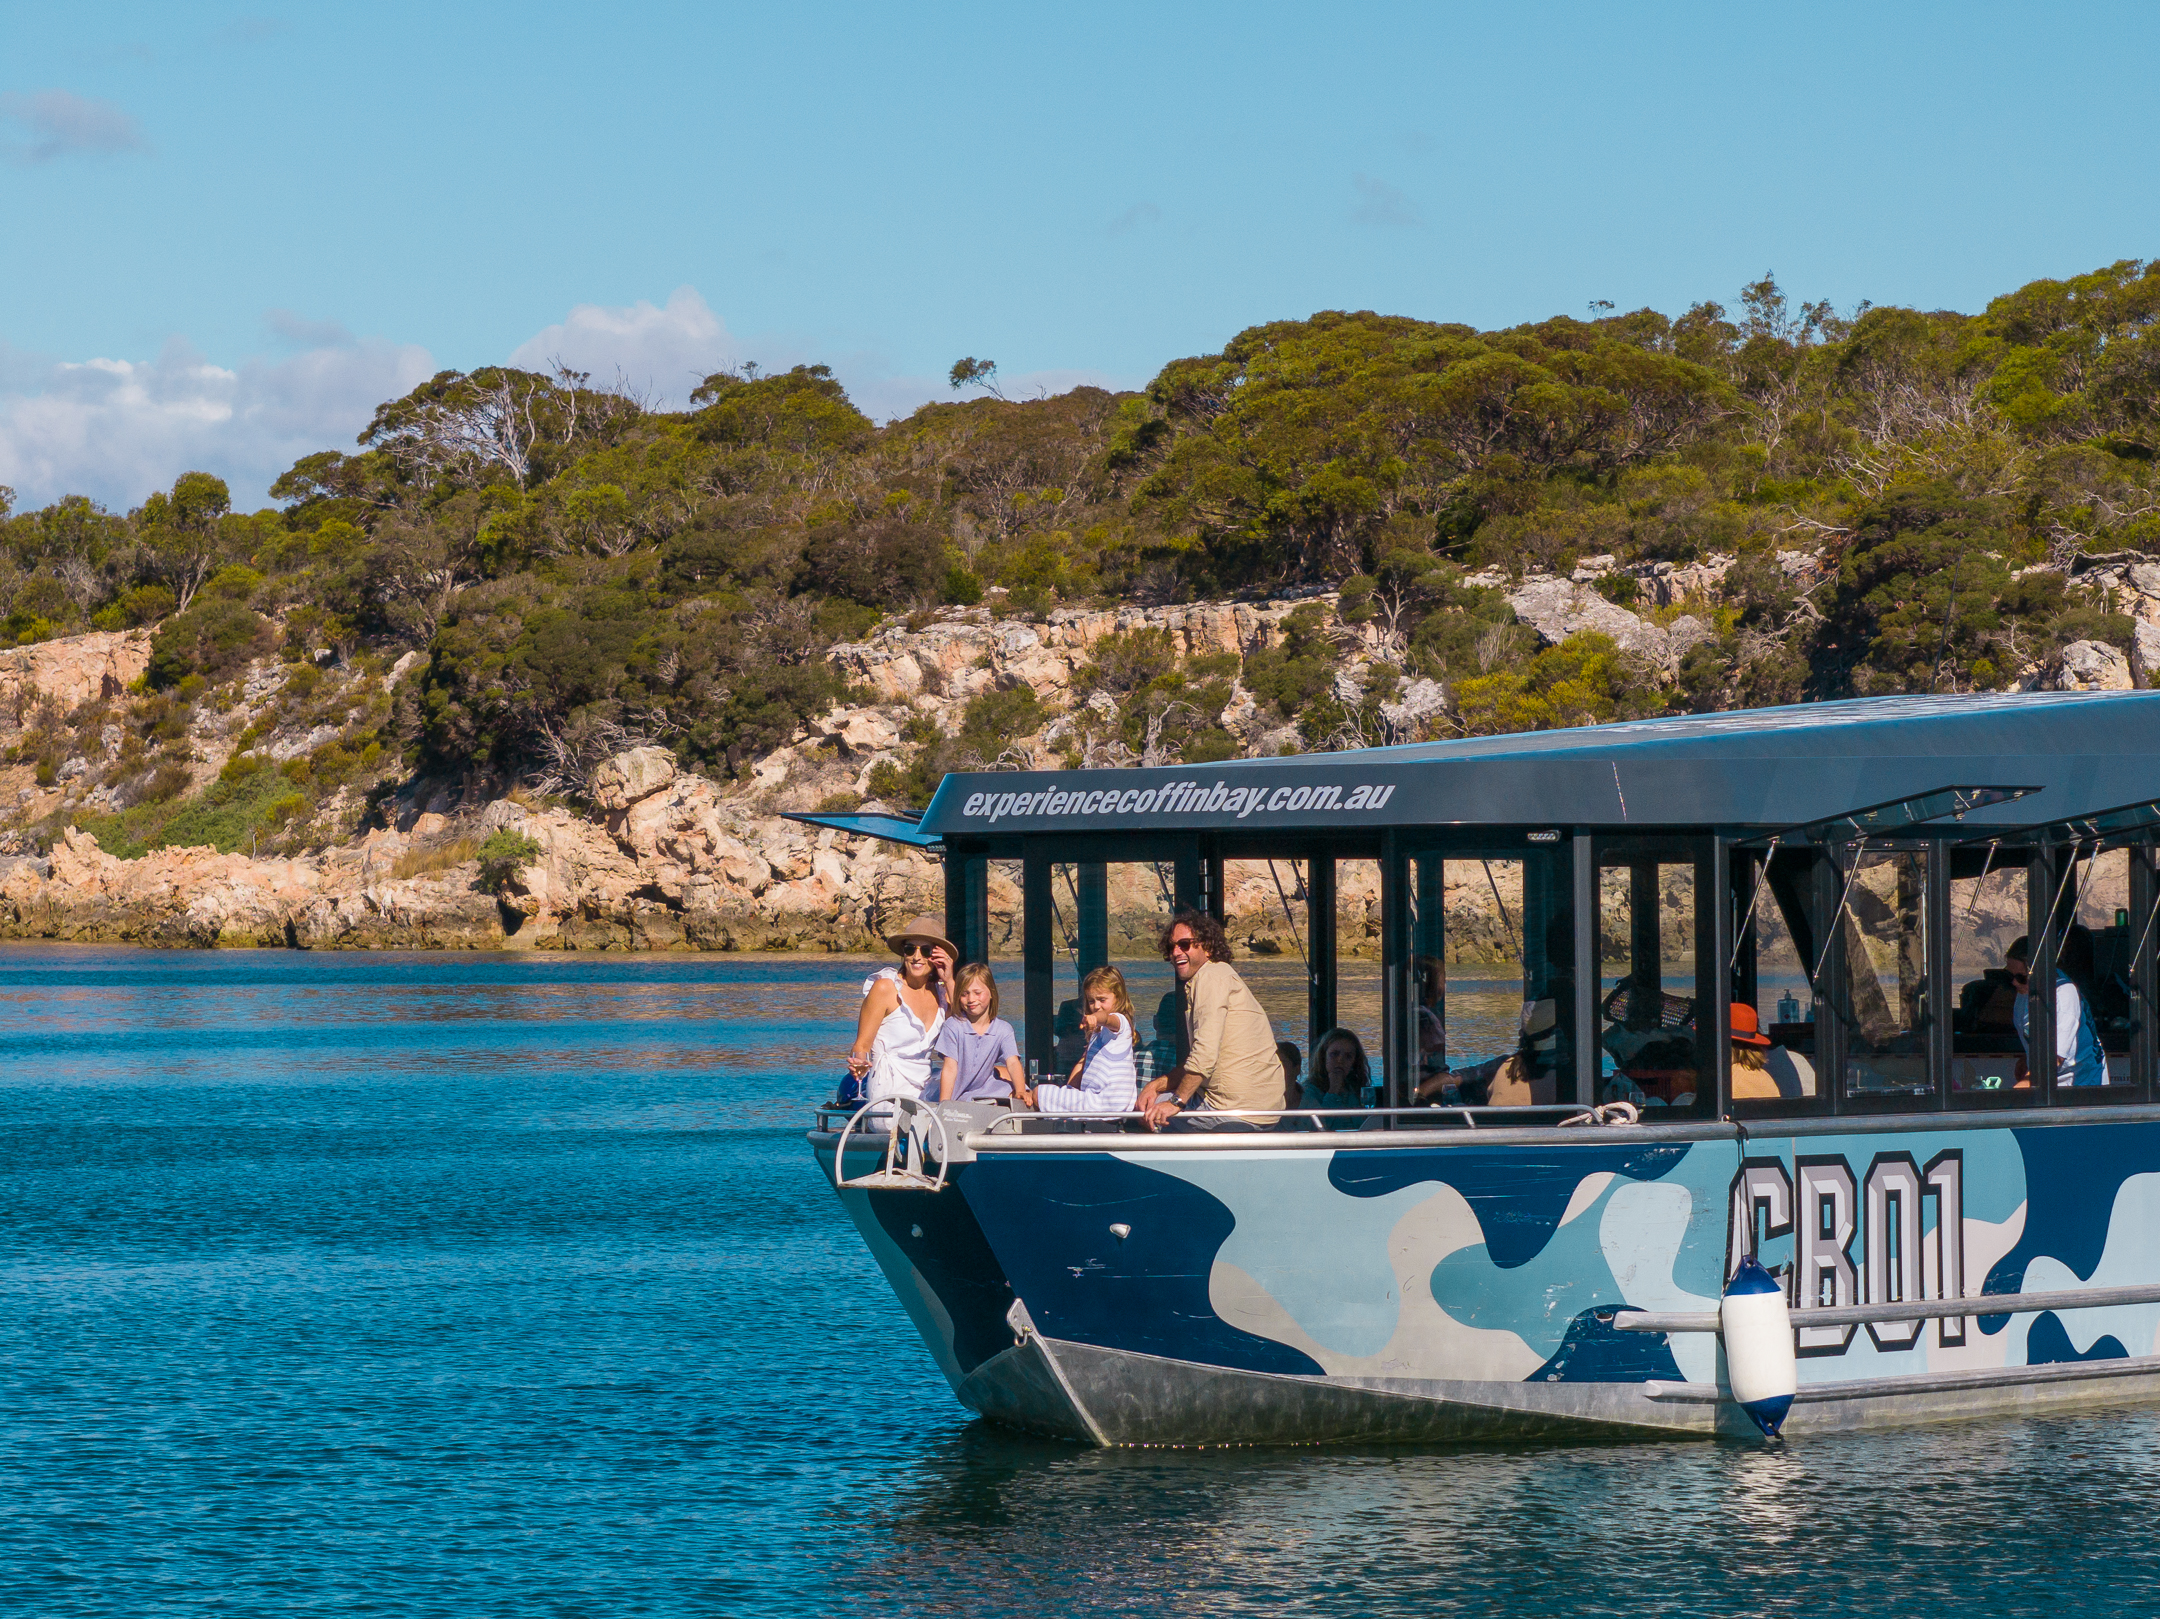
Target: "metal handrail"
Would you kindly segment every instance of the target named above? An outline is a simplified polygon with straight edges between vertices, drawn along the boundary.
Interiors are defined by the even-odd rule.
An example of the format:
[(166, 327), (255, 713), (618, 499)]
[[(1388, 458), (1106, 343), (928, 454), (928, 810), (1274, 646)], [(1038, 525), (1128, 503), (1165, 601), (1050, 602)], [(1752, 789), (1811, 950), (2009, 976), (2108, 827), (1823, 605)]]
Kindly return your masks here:
[[(952, 1155), (950, 1134), (936, 1109), (918, 1098), (896, 1096), (865, 1103), (844, 1124), (834, 1154), (835, 1189), (875, 1186), (899, 1189), (899, 1184), (936, 1192), (944, 1189)], [(845, 1176), (844, 1159), (849, 1136), (872, 1108), (894, 1108), (881, 1169), (850, 1179)], [(928, 1117), (936, 1126), (940, 1140), (935, 1181), (922, 1172), (926, 1149), (913, 1127), (904, 1132), (910, 1152), (907, 1167), (896, 1167), (895, 1160), (902, 1135), (899, 1114), (903, 1110), (913, 1118)]]
[[(1792, 1309), (1788, 1315), (1794, 1328), (1829, 1327), (1974, 1316), (2004, 1315), (2105, 1307), (2160, 1302), (2160, 1284), (2145, 1284), (2114, 1288), (2055, 1290), (2029, 1293), (1961, 1296), (1957, 1298)], [(1645, 1333), (1717, 1333), (1722, 1319), (1717, 1311), (1659, 1312), (1619, 1309), (1612, 1314), (1611, 1323), (1617, 1331)]]
[[(1526, 1115), (1549, 1114), (1582, 1115), (1578, 1104), (1550, 1104), (1527, 1107), (1426, 1106), (1395, 1108), (1313, 1109), (1204, 1109), (1184, 1117), (1263, 1120), (1351, 1118), (1364, 1119), (1403, 1117), (1424, 1121), (1447, 1116), (1460, 1117), (1464, 1128), (1477, 1129), (1479, 1115), (1506, 1120), (1523, 1119)], [(1015, 1135), (1025, 1133), (1019, 1126), (1046, 1119), (1104, 1122), (1139, 1122), (1143, 1116), (1137, 1109), (1047, 1113), (1016, 1112), (992, 1122), (980, 1135)]]

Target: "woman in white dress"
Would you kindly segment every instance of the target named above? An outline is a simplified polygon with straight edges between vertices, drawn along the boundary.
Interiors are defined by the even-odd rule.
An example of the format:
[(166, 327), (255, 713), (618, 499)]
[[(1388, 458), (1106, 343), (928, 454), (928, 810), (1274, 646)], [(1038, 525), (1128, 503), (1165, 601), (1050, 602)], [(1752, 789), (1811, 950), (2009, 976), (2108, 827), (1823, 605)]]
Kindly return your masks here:
[[(865, 981), (857, 1037), (847, 1059), (850, 1073), (865, 1081), (865, 1102), (874, 1103), (902, 1096), (919, 1099), (930, 1082), (937, 1060), (931, 1048), (943, 1023), (958, 953), (931, 917), (917, 917), (888, 942), (901, 959), (899, 969), (884, 968)], [(863, 1122), (888, 1129), (892, 1109), (881, 1109)]]

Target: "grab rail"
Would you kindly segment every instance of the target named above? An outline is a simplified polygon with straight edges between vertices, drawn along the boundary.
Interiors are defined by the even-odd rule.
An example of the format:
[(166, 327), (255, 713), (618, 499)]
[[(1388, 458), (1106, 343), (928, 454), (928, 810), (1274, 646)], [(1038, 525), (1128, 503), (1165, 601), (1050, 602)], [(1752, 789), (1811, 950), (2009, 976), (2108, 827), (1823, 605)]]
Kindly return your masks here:
[[(870, 1102), (852, 1114), (841, 1130), (833, 1158), (836, 1189), (865, 1189), (941, 1191), (945, 1186), (952, 1156), (950, 1134), (935, 1108), (914, 1097), (897, 1096)], [(843, 1166), (849, 1136), (873, 1109), (894, 1109), (880, 1169), (849, 1179)], [(937, 1173), (934, 1179), (922, 1171), (927, 1151), (919, 1123), (926, 1118), (937, 1127), (940, 1150), (936, 1153)], [(896, 1161), (903, 1134), (907, 1144), (907, 1159), (904, 1168)], [(909, 1124), (903, 1132), (899, 1113), (908, 1114)]]
[[(2160, 1302), (2160, 1283), (2112, 1288), (2059, 1290), (2028, 1293), (1967, 1296), (1957, 1298), (1795, 1309), (1789, 1312), (1794, 1328), (1846, 1326), (1967, 1316), (1972, 1317), (2068, 1310)], [(1718, 1333), (1721, 1320), (1719, 1312), (1655, 1312), (1622, 1309), (1611, 1312), (1611, 1325), (1620, 1332)]]
[[(1567, 1124), (1590, 1122), (1589, 1116), (1573, 1103), (1530, 1107), (1510, 1107), (1424, 1106), (1397, 1108), (1308, 1109), (1200, 1109), (1180, 1116), (1201, 1119), (1303, 1120), (1342, 1119), (1370, 1120), (1404, 1118), (1423, 1123), (1449, 1117), (1460, 1119), (1462, 1129), (1480, 1129), (1479, 1116), (1485, 1116), (1485, 1127), (1515, 1122)], [(1135, 1108), (1094, 1112), (1042, 1113), (1018, 1112), (993, 1122), (982, 1135), (1013, 1135), (1027, 1134), (1024, 1125), (1044, 1120), (1068, 1120), (1094, 1122), (1119, 1122), (1140, 1126), (1143, 1118)], [(1538, 1115), (1571, 1115), (1540, 1122)], [(1599, 1123), (1637, 1121), (1598, 1119)]]

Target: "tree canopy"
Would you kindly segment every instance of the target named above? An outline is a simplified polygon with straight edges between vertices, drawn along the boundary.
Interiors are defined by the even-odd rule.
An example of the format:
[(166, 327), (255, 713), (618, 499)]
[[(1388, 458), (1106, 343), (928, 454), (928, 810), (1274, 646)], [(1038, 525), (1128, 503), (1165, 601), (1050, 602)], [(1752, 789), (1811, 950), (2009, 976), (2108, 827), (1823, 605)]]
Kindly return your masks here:
[[(822, 365), (708, 376), (683, 412), (662, 412), (572, 371), (447, 370), (378, 409), (353, 446), (305, 455), (273, 485), (274, 509), (239, 515), (219, 479), (192, 471), (123, 516), (72, 496), (31, 512), (0, 502), (0, 599), (9, 643), (91, 628), (159, 627), (158, 681), (228, 678), (236, 658), (273, 640), (304, 661), (421, 654), (412, 686), (379, 739), (412, 766), (494, 778), (569, 781), (625, 741), (659, 741), (716, 770), (741, 768), (843, 692), (826, 650), (889, 616), (972, 602), (1023, 616), (1078, 602), (1161, 603), (1326, 587), (1341, 591), (1340, 620), (1303, 619), (1283, 646), (1217, 667), (1179, 666), (1150, 641), (1104, 649), (1089, 677), (1134, 756), (1213, 758), (1232, 745), (1217, 716), (1239, 687), (1317, 746), (1373, 735), (1370, 710), (1332, 686), (1343, 623), (1377, 625), (1393, 672), (1446, 684), (1452, 725), (1487, 730), (1857, 692), (1998, 687), (2072, 637), (2128, 643), (2129, 619), (2073, 585), (2079, 557), (2160, 550), (2160, 262), (2127, 261), (2006, 292), (1977, 314), (1791, 301), (1772, 275), (1676, 315), (1602, 307), (1502, 330), (1344, 310), (1252, 326), (1214, 353), (1171, 360), (1144, 389), (1008, 401), (994, 392), (995, 363), (969, 356), (952, 367), (953, 398), (879, 427)], [(1670, 679), (1595, 638), (1540, 650), (1492, 582), (1608, 556), (1597, 588), (1644, 612), (1630, 564), (1726, 559), (1708, 630)], [(938, 749), (982, 752), (1016, 716), (1000, 713)]]

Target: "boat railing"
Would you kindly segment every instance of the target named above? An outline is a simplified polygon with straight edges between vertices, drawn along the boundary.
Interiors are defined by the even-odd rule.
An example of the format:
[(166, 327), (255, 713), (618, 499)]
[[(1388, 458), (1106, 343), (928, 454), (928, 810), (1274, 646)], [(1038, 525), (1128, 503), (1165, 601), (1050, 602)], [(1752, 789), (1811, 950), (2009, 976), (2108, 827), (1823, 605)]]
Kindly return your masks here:
[[(1195, 1120), (1247, 1120), (1273, 1133), (1288, 1130), (1345, 1131), (1353, 1120), (1358, 1131), (1400, 1128), (1397, 1119), (1421, 1129), (1461, 1129), (1629, 1125), (1639, 1123), (1639, 1111), (1629, 1103), (1615, 1103), (1587, 1109), (1573, 1104), (1525, 1107), (1434, 1107), (1264, 1110), (1254, 1109), (1210, 1109), (1183, 1115)], [(992, 1123), (980, 1134), (998, 1136), (1072, 1133), (1147, 1132), (1146, 1122), (1136, 1111), (1130, 1110), (1044, 1114), (1018, 1110)], [(1451, 1126), (1444, 1120), (1460, 1120)]]
[[(916, 1098), (897, 1096), (870, 1102), (851, 1114), (841, 1129), (834, 1153), (833, 1175), (838, 1189), (942, 1191), (955, 1155), (950, 1133), (936, 1106)], [(885, 1140), (880, 1167), (868, 1173), (850, 1177), (844, 1166), (850, 1137), (860, 1125), (867, 1131), (882, 1124)], [(931, 1159), (937, 1164), (934, 1177), (926, 1171)], [(938, 1141), (933, 1151), (929, 1139), (933, 1131)]]

